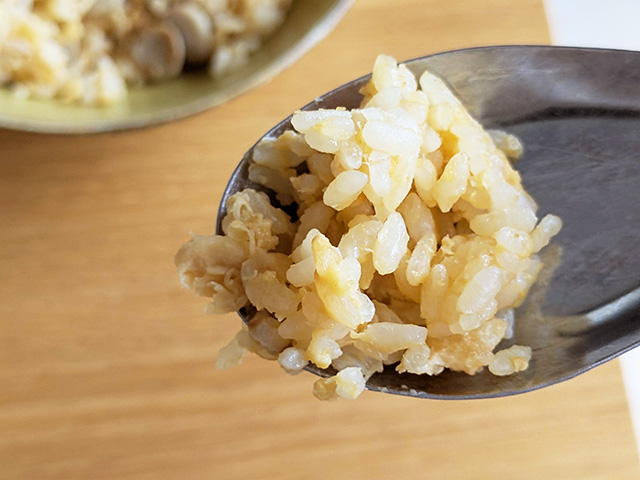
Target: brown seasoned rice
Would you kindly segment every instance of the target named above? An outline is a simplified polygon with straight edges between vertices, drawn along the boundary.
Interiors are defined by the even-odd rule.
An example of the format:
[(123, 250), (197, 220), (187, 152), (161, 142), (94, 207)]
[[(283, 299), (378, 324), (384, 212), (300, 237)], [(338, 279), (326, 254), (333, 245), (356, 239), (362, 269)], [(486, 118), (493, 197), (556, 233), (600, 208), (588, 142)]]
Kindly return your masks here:
[[(247, 350), (278, 360), (287, 373), (297, 373), (310, 362), (321, 368), (335, 367), (337, 375), (317, 380), (313, 391), (319, 399), (355, 398), (363, 391), (368, 377), (392, 364), (401, 373), (436, 375), (447, 369), (474, 374), (486, 367), (495, 375), (509, 375), (527, 368), (532, 349), (517, 345), (494, 353), (494, 349), (507, 336), (514, 308), (522, 302), (542, 267), (537, 254), (561, 228), (560, 218), (548, 214), (538, 223), (535, 203), (522, 187), (519, 174), (512, 168), (506, 156), (439, 78), (427, 72), (417, 82), (411, 71), (388, 56), (377, 57), (361, 108), (296, 112), (291, 121), (295, 130), (263, 141), (255, 148), (249, 178), (274, 190), (281, 205), (296, 204), (298, 220), (293, 221), (280, 209), (271, 204), (266, 194), (247, 189), (229, 197), (222, 236), (196, 236), (182, 247), (175, 258), (183, 285), (213, 299), (207, 311), (221, 313), (252, 304), (259, 312), (219, 356), (218, 366), (224, 369), (240, 362)], [(518, 142), (503, 136), (501, 141), (514, 155), (522, 152)]]
[(181, 52), (176, 64), (167, 71), (157, 65), (153, 68), (137, 61), (135, 40), (159, 25), (167, 25), (174, 37), (188, 44), (189, 27), (193, 18), (171, 16), (177, 7), (191, 9), (187, 15), (193, 15), (207, 26), (208, 43), (215, 46), (213, 52), (198, 52), (200, 62), (210, 57), (208, 68), (211, 75), (221, 75), (246, 63), (250, 54), (282, 23), (291, 0), (0, 0), (0, 85), (10, 89), (19, 97), (55, 98), (67, 102), (75, 102), (90, 105), (107, 105), (126, 98), (127, 84), (139, 84), (176, 75), (183, 69), (185, 45), (149, 44), (145, 47), (155, 55), (170, 55), (163, 49), (176, 48)]

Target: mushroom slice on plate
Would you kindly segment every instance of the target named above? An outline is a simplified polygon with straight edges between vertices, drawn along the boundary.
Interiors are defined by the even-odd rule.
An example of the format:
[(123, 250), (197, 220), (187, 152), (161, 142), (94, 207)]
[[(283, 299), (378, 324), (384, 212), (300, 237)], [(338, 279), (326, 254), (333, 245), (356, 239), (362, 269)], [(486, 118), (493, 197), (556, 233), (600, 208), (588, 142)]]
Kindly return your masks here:
[(171, 78), (180, 74), (184, 66), (186, 55), (185, 41), (179, 29), (173, 24), (169, 22), (160, 22), (150, 28), (143, 30), (133, 42), (131, 49), (131, 58), (144, 78), (151, 81)]
[(197, 4), (192, 2), (186, 2), (178, 5), (171, 9), (166, 17), (168, 21), (174, 24), (180, 31), (183, 37), (186, 49), (186, 62), (189, 64), (199, 64), (206, 63), (213, 53), (214, 41), (214, 26), (211, 18), (203, 8)]

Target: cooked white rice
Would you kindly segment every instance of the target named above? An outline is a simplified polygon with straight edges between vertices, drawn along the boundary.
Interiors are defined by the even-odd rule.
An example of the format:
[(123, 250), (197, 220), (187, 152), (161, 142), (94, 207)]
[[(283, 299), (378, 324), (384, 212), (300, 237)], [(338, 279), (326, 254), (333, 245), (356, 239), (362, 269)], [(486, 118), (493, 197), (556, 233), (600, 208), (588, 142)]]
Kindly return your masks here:
[[(127, 84), (138, 84), (174, 76), (180, 72), (185, 59), (185, 41), (187, 62), (194, 54), (189, 48), (193, 30), (191, 21), (206, 25), (207, 37), (205, 44), (212, 45), (213, 51), (196, 51), (196, 60), (210, 57), (208, 68), (212, 75), (221, 75), (246, 63), (250, 55), (283, 21), (291, 0), (0, 0), (0, 86), (11, 89), (20, 97), (52, 98), (91, 105), (107, 105), (126, 98)], [(170, 43), (166, 35), (147, 40), (145, 53), (173, 59), (173, 66), (162, 66), (162, 60), (152, 59), (157, 65), (136, 62), (137, 40), (157, 26), (167, 26), (175, 39)], [(174, 14), (177, 8), (189, 9), (187, 20)]]
[[(560, 218), (548, 214), (538, 223), (535, 203), (522, 187), (520, 177), (489, 136), (438, 78), (427, 72), (417, 81), (407, 68), (386, 55), (376, 60), (361, 108), (297, 112), (291, 120), (295, 131), (288, 131), (276, 139), (266, 139), (255, 148), (250, 178), (274, 190), (281, 205), (296, 204), (299, 219), (294, 222), (279, 208), (272, 206), (267, 195), (248, 189), (230, 196), (223, 224), (224, 236), (196, 236), (177, 253), (176, 260), (183, 285), (213, 299), (207, 311), (227, 312), (252, 304), (259, 312), (220, 355), (220, 368), (238, 363), (249, 349), (266, 358), (276, 358), (288, 373), (297, 373), (310, 362), (321, 368), (334, 367), (339, 374), (317, 380), (313, 392), (320, 399), (355, 398), (362, 392), (367, 378), (391, 364), (401, 373), (437, 375), (447, 368), (472, 375), (486, 367), (495, 375), (508, 375), (528, 368), (532, 349), (516, 345), (494, 354), (495, 347), (506, 337), (513, 308), (521, 304), (542, 266), (536, 254), (561, 228)], [(518, 143), (508, 139), (512, 154), (521, 151)]]

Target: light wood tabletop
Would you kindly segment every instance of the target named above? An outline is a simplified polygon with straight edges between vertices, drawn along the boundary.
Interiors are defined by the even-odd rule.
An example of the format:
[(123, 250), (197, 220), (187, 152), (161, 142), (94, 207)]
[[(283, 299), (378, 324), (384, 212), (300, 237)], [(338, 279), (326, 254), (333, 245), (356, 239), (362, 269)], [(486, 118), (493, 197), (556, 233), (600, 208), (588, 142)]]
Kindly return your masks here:
[(234, 370), (218, 371), (214, 367), (217, 350), (231, 339), (239, 325), (237, 316), (211, 317), (202, 313), (206, 301), (181, 288), (172, 257), (191, 232), (213, 234), (217, 206), (227, 179), (243, 154), (271, 126), (318, 95), (369, 71), (377, 53), (388, 53), (401, 60), (456, 48), (493, 44), (548, 44), (549, 38), (541, 0), (358, 0), (335, 30), (303, 58), (271, 82), (206, 113), (167, 125), (124, 133), (84, 136), (48, 136), (0, 130), (0, 479), (249, 479), (392, 478), (475, 479), (639, 479), (640, 468), (618, 363), (613, 361), (573, 380), (535, 392), (503, 399), (467, 401), (429, 401), (365, 392), (357, 401), (320, 402), (311, 395), (312, 375), (286, 376), (276, 364), (251, 357)]

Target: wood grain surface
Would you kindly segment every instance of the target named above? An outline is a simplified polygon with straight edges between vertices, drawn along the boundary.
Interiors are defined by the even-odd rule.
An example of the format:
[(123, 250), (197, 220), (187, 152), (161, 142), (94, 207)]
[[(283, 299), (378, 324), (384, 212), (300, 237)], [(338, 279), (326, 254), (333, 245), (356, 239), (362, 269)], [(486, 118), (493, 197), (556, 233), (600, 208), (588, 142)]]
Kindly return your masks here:
[(216, 318), (202, 314), (205, 301), (180, 288), (172, 257), (191, 232), (213, 233), (217, 206), (227, 179), (244, 152), (271, 126), (297, 108), (334, 87), (368, 72), (376, 55), (384, 52), (403, 60), (453, 48), (506, 43), (549, 43), (541, 0), (358, 0), (336, 30), (304, 57), (270, 83), (207, 113), (168, 125), (126, 133), (70, 137), (27, 134), (0, 130), (0, 479), (238, 479), (402, 478), (465, 479), (638, 479), (640, 470), (618, 364), (613, 362), (566, 383), (524, 395), (494, 400), (448, 402), (419, 400), (365, 392), (359, 400), (322, 403), (311, 396), (311, 375), (286, 376), (276, 364), (251, 357), (233, 371), (215, 371), (215, 352), (231, 338), (240, 322), (234, 315)]

